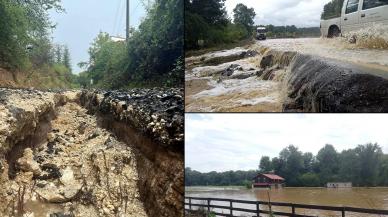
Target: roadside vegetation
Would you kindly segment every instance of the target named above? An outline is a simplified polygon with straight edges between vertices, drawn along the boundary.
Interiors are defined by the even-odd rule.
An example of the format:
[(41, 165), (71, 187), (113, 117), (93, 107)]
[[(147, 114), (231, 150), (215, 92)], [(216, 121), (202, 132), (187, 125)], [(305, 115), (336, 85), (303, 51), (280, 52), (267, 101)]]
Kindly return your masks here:
[(130, 38), (128, 42), (114, 42), (107, 33), (102, 32), (96, 37), (89, 50), (89, 61), (78, 64), (87, 70), (79, 75), (78, 82), (83, 86), (89, 85), (92, 78), (95, 87), (104, 88), (156, 87), (170, 87), (183, 86), (184, 82), (183, 73), (183, 0), (157, 0), (148, 10), (147, 16), (136, 30), (132, 29)]
[(388, 155), (383, 154), (381, 147), (376, 144), (364, 144), (352, 149), (345, 150), (338, 153), (332, 145), (327, 145), (320, 150), (316, 156), (311, 153), (304, 153), (300, 151), (295, 146), (291, 145), (282, 150), (278, 157), (272, 158), (265, 156), (260, 159), (259, 170), (243, 171), (212, 172), (208, 173), (201, 173), (190, 168), (186, 168), (185, 173), (185, 186), (222, 186), (239, 185), (243, 186), (247, 181), (251, 181), (258, 172), (268, 173), (272, 171), (286, 179), (286, 186), (293, 187), (324, 187), (327, 182), (352, 182), (354, 186), (366, 187), (383, 186), (388, 186)]
[(267, 38), (290, 38), (311, 37), (320, 37), (321, 35), (320, 28), (318, 27), (303, 27), (299, 28), (294, 25), (288, 26), (282, 26), (266, 25), (267, 33)]
[(0, 0), (0, 67), (12, 74), (14, 78), (20, 78), (18, 82), (22, 85), (45, 87), (49, 88), (52, 87), (71, 87), (75, 77), (72, 73), (70, 61), (71, 57), (67, 46), (54, 43), (50, 38), (50, 31), (55, 28), (55, 24), (50, 21), (48, 12), (54, 10), (59, 13), (64, 12), (59, 0)]
[[(194, 0), (185, 0), (185, 48), (189, 55), (196, 52), (192, 51), (200, 49), (207, 50), (224, 49), (233, 46), (240, 46), (243, 44), (250, 44), (255, 35), (255, 31), (258, 26), (253, 25), (256, 14), (253, 8), (249, 8), (243, 4), (237, 4), (233, 11), (233, 18), (228, 17), (224, 4), (225, 0), (212, 0), (208, 1)], [(268, 30), (267, 37), (270, 38), (285, 38), (308, 37), (320, 37), (320, 30), (318, 27), (306, 28), (298, 28), (294, 25), (290, 26), (283, 26), (265, 25), (266, 29)]]
[(238, 42), (252, 37), (254, 20), (253, 20), (256, 15), (253, 8), (249, 8), (243, 4), (239, 4), (233, 9), (234, 14), (232, 19), (228, 17), (224, 4), (225, 0), (212, 0), (208, 1), (196, 0), (185, 0), (185, 49), (190, 50), (204, 48), (214, 47)]

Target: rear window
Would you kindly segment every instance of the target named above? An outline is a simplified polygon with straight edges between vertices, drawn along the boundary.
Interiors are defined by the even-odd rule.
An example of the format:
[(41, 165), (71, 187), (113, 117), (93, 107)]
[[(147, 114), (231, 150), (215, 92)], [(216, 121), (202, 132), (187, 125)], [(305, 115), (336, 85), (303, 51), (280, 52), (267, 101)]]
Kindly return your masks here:
[(364, 0), (363, 6), (363, 10), (369, 9), (382, 6), (384, 5), (388, 5), (388, 1), (374, 0)]
[(352, 13), (358, 11), (359, 1), (360, 0), (349, 0), (347, 4), (346, 10), (346, 14)]

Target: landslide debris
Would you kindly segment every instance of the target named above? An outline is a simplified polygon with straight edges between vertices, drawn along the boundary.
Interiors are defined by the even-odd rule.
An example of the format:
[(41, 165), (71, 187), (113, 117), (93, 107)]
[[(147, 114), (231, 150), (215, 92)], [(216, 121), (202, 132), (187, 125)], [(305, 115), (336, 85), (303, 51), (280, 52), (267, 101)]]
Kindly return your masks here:
[[(139, 182), (140, 194), (143, 201), (147, 201), (144, 206), (150, 216), (183, 216), (184, 181), (183, 177), (184, 167), (184, 159), (183, 154), (184, 150), (183, 133), (183, 129), (184, 125), (183, 116), (184, 109), (183, 104), (183, 89), (155, 89), (136, 89), (127, 92), (115, 91), (99, 91), (91, 92), (83, 91), (80, 96), (80, 101), (83, 106), (88, 109), (90, 113), (94, 114), (101, 119), (102, 126), (115, 133), (116, 136), (127, 143), (134, 143), (137, 150), (137, 161), (138, 173), (140, 177)], [(142, 135), (141, 139), (138, 135)]]
[[(183, 216), (182, 200), (183, 196), (183, 107), (181, 89), (164, 90), (134, 90), (126, 92), (105, 92), (101, 95), (97, 92), (44, 92), (36, 90), (20, 90), (0, 89), (0, 182), (2, 186), (0, 190), (0, 213), (6, 216), (148, 216)], [(108, 125), (116, 122), (121, 124), (116, 128)], [(101, 99), (101, 104), (95, 104), (97, 99)], [(126, 135), (137, 139), (126, 139)]]

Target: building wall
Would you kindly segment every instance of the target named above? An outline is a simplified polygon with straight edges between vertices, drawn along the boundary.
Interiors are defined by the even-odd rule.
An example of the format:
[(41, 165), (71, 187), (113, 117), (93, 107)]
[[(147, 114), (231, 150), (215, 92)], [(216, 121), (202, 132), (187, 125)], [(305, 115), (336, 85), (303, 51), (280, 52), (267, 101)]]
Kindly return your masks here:
[(350, 188), (352, 187), (352, 183), (350, 182), (343, 183), (341, 182), (334, 182), (336, 183), (332, 182), (334, 183), (327, 183), (326, 187), (329, 188)]

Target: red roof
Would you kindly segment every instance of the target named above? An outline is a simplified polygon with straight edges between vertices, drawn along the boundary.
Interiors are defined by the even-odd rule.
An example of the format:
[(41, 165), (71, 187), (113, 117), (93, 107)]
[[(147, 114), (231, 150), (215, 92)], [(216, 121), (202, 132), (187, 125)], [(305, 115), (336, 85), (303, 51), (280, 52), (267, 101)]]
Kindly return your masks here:
[(285, 179), (277, 175), (273, 174), (260, 174), (272, 180), (285, 180)]

